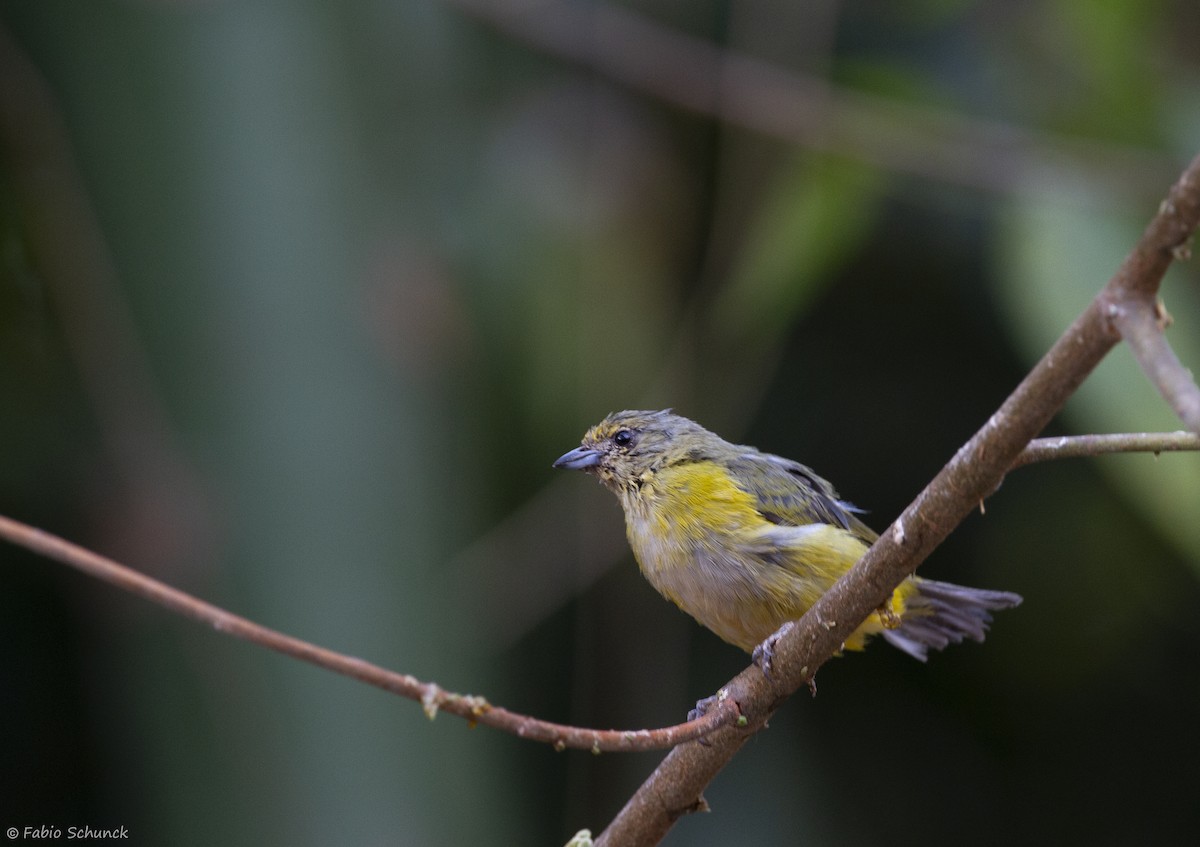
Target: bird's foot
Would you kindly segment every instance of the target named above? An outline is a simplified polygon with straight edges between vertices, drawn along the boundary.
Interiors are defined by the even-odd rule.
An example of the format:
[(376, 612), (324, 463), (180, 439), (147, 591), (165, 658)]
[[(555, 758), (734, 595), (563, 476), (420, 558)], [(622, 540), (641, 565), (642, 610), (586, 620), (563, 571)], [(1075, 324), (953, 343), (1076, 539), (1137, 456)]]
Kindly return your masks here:
[(898, 629), (901, 625), (901, 618), (894, 610), (892, 597), (890, 597), (876, 609), (876, 613), (884, 629), (891, 630)]
[(771, 675), (771, 665), (775, 654), (774, 650), (775, 646), (782, 637), (795, 626), (794, 621), (788, 621), (752, 650), (752, 662), (759, 667), (765, 677), (773, 682)]
[[(723, 703), (729, 696), (729, 691), (725, 688), (721, 688), (716, 694), (697, 701), (694, 708), (688, 712), (687, 717), (688, 721), (696, 720), (704, 716), (710, 709)], [(706, 747), (712, 746), (706, 738), (702, 736), (694, 740), (699, 744)]]
[(722, 688), (716, 694), (697, 701), (694, 708), (688, 712), (687, 720), (692, 721), (704, 716), (712, 708), (718, 705), (728, 698), (729, 694), (728, 689)]

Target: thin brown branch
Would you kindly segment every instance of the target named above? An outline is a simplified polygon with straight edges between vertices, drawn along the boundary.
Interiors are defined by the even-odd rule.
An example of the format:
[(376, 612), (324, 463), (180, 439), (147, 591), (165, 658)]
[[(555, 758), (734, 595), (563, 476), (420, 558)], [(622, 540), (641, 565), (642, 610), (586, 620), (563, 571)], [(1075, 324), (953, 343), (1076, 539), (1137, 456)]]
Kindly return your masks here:
[(1176, 252), (1200, 223), (1200, 156), (1193, 160), (1116, 274), (986, 423), (959, 451), (851, 570), (832, 587), (798, 622), (788, 627), (775, 644), (771, 680), (753, 667), (744, 671), (724, 688), (746, 720), (738, 727), (725, 726), (706, 737), (704, 744), (687, 744), (674, 748), (595, 842), (599, 845), (649, 845), (658, 843), (680, 816), (704, 806), (703, 790), (753, 733), (761, 730), (775, 710), (841, 648), (842, 643), (1000, 482), (1025, 448), (1120, 338), (1109, 320), (1110, 305), (1138, 295), (1154, 296)]
[(889, 170), (1007, 194), (1031, 185), (1034, 172), (1044, 176), (1048, 163), (1064, 169), (1085, 165), (1091, 181), (1106, 180), (1114, 189), (1141, 193), (1169, 178), (1175, 165), (1156, 154), (1104, 143), (1039, 134), (1017, 126), (898, 101), (831, 84), (821, 78), (786, 69), (670, 29), (632, 11), (609, 4), (556, 2), (512, 3), (495, 0), (444, 0), (446, 3), (543, 52), (589, 67), (613, 80), (677, 106), (796, 145), (858, 159)]
[(1110, 317), (1123, 338), (1128, 344), (1143, 371), (1187, 428), (1200, 435), (1200, 390), (1188, 369), (1181, 363), (1168, 341), (1164, 331), (1167, 323), (1161, 305), (1151, 297), (1139, 296), (1129, 298), (1110, 307)]
[(190, 595), (54, 535), (0, 515), (0, 538), (69, 566), (186, 617), (205, 623), (217, 631), (261, 646), (419, 702), (431, 720), (440, 710), (523, 738), (553, 745), (557, 749), (581, 749), (596, 752), (642, 751), (667, 748), (702, 737), (722, 725), (738, 720), (735, 703), (727, 700), (695, 720), (664, 728), (630, 731), (581, 728), (540, 720), (494, 706), (481, 696), (456, 694), (407, 674), (396, 673), (363, 660), (329, 650), (260, 625)]
[(1187, 432), (1168, 433), (1126, 433), (1038, 438), (1031, 441), (1015, 460), (1012, 467), (1014, 469), (1038, 462), (1059, 459), (1097, 456), (1108, 454), (1140, 452), (1155, 453), (1200, 450), (1200, 435)]

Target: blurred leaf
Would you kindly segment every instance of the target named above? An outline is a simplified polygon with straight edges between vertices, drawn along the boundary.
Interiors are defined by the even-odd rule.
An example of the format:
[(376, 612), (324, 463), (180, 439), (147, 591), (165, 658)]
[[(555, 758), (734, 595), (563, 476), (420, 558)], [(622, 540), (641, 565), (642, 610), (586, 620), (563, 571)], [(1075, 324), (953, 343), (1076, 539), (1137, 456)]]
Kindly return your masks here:
[(825, 155), (801, 154), (781, 173), (773, 195), (767, 198), (751, 227), (743, 254), (733, 272), (730, 285), (722, 292), (713, 308), (715, 326), (731, 341), (751, 339), (762, 343), (780, 334), (833, 277), (830, 271), (851, 255), (870, 230), (878, 210), (884, 176), (880, 172), (859, 163)]
[(1197, 152), (1197, 141), (1200, 137), (1200, 75), (1188, 70), (1181, 70), (1177, 76), (1168, 81), (1161, 99), (1160, 120), (1164, 134), (1182, 161), (1189, 159)]
[(1061, 105), (1070, 107), (1060, 110), (1074, 131), (1087, 131), (1111, 137), (1130, 137), (1134, 140), (1145, 138), (1147, 129), (1156, 126), (1154, 119), (1158, 97), (1158, 66), (1145, 60), (1162, 41), (1160, 29), (1164, 21), (1160, 11), (1161, 3), (1138, 0), (1119, 0), (1098, 4), (1081, 4), (1068, 0), (1059, 0), (1049, 14), (1050, 25), (1046, 31), (1054, 34), (1056, 48), (1069, 63), (1073, 96)]
[(998, 66), (999, 74), (1010, 78), (1008, 89), (1021, 92), (1017, 106), (1024, 115), (1037, 115), (1043, 124), (1060, 132), (1139, 143), (1157, 137), (1157, 113), (1162, 91), (1162, 70), (1170, 64), (1145, 60), (1147, 56), (1164, 55), (1164, 16), (1160, 4), (1123, 0), (1097, 4), (1083, 4), (1060, 0), (1039, 5), (1012, 26), (996, 28), (992, 34), (1005, 57)]
[[(1107, 209), (1102, 201), (1080, 189), (1073, 197), (1070, 190), (1056, 194), (1015, 198), (1003, 216), (997, 248), (999, 291), (1018, 344), (1032, 364), (1107, 281), (1140, 235), (1149, 210), (1141, 218)], [(1143, 457), (1121, 457), (1098, 462), (1099, 467), (1114, 480), (1118, 489), (1168, 541), (1184, 553), (1200, 573), (1200, 522), (1196, 522), (1196, 504), (1200, 502), (1200, 455), (1178, 454), (1151, 461)], [(1108, 355), (1063, 411), (1072, 429), (1079, 432), (1174, 431), (1182, 427), (1125, 347), (1120, 347)], [(1176, 324), (1169, 338), (1184, 363), (1200, 364), (1200, 302), (1195, 288), (1172, 284), (1176, 269), (1163, 286), (1163, 296)]]

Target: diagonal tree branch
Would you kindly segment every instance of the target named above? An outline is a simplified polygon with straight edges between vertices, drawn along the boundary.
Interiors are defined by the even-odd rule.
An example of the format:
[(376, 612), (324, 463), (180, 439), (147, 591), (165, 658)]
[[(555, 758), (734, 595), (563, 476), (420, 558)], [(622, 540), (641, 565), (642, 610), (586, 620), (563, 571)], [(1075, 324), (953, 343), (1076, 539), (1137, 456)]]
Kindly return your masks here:
[(1027, 444), (1038, 434), (1120, 338), (1111, 318), (1114, 307), (1154, 299), (1165, 272), (1200, 222), (1200, 155), (1192, 161), (1115, 275), (985, 424), (958, 452), (851, 570), (797, 622), (784, 628), (775, 646), (771, 680), (751, 666), (721, 689), (724, 697), (735, 701), (746, 720), (742, 727), (725, 727), (706, 737), (704, 744), (687, 744), (673, 749), (596, 841), (598, 845), (644, 845), (657, 844), (681, 815), (704, 807), (703, 790), (745, 743), (798, 687), (811, 681), (817, 669), (839, 649), (842, 643), (1001, 481)]

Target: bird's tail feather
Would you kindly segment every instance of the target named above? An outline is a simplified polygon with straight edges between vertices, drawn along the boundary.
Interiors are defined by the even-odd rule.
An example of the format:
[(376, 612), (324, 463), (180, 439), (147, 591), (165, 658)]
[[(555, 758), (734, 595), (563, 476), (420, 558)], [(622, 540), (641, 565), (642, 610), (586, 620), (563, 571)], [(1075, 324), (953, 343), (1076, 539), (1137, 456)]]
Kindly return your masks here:
[(961, 643), (966, 637), (982, 642), (992, 618), (991, 612), (1020, 605), (1022, 598), (1015, 593), (974, 588), (926, 579), (917, 579), (918, 593), (908, 599), (901, 625), (896, 629), (883, 631), (882, 636), (894, 646), (921, 661), (926, 661), (929, 648), (941, 650), (951, 643)]

